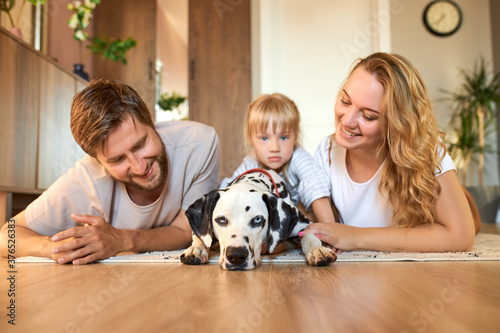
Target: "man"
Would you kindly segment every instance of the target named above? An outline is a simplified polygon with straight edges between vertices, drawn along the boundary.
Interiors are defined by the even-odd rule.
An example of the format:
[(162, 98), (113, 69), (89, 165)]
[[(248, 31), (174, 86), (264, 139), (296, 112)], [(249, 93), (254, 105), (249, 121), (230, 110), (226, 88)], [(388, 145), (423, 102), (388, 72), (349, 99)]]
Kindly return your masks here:
[[(188, 206), (204, 194), (218, 187), (219, 175), (219, 140), (213, 128), (195, 122), (167, 122), (154, 124), (146, 105), (132, 88), (117, 81), (96, 80), (92, 82), (73, 98), (71, 114), (71, 130), (76, 141), (88, 155), (62, 176), (22, 212), (14, 217), (17, 241), (16, 256), (40, 256), (49, 257), (60, 263), (86, 264), (113, 256), (120, 252), (140, 252), (170, 250), (185, 248), (190, 244), (192, 233), (185, 212)], [(2, 229), (0, 249), (3, 256), (7, 256), (7, 222)]]

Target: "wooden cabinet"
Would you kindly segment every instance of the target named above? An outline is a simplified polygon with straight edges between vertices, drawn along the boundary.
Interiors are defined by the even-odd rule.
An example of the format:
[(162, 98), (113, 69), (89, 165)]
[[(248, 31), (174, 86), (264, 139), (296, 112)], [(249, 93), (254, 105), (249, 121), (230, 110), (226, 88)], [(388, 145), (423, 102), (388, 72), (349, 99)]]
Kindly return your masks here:
[(36, 188), (36, 172), (39, 107), (39, 58), (31, 57), (32, 53), (14, 40), (4, 34), (2, 29), (0, 36), (0, 143), (0, 186), (27, 188)]
[(10, 218), (11, 207), (16, 207), (16, 193), (36, 196), (49, 186), (78, 160), (82, 158), (84, 154), (74, 140), (70, 128), (70, 113), (71, 101), (75, 93), (86, 85), (86, 81), (63, 69), (51, 60), (13, 36), (4, 29), (0, 27), (0, 143), (0, 215)]
[(75, 162), (83, 157), (84, 153), (74, 140), (70, 127), (70, 110), (72, 99), (76, 92), (76, 78), (61, 70), (53, 64), (48, 62), (41, 62), (40, 107), (40, 111), (38, 156), (38, 175), (37, 188), (42, 189), (46, 189), (59, 177), (71, 167), (73, 166)]

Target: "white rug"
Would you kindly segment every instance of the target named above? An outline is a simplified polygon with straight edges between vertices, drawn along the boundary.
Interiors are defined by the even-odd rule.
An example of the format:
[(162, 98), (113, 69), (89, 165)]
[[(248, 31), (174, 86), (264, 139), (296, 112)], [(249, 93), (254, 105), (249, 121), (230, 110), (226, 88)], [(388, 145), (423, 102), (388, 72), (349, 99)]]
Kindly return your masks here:
[[(476, 237), (474, 248), (471, 252), (426, 253), (390, 252), (359, 251), (351, 252), (344, 252), (338, 255), (337, 262), (381, 261), (458, 261), (481, 260), (500, 260), (500, 235), (480, 233)], [(183, 251), (182, 249), (177, 251), (159, 252), (153, 252), (129, 255), (120, 255), (99, 261), (105, 263), (156, 263), (160, 262), (169, 263), (180, 263), (179, 258)], [(262, 257), (262, 263), (301, 263), (305, 260), (301, 250), (291, 250), (275, 255), (266, 255)], [(54, 263), (53, 259), (40, 257), (21, 257), (16, 259), (16, 263), (26, 263), (41, 262)], [(214, 264), (218, 262), (219, 253), (212, 253), (210, 257), (209, 262)]]

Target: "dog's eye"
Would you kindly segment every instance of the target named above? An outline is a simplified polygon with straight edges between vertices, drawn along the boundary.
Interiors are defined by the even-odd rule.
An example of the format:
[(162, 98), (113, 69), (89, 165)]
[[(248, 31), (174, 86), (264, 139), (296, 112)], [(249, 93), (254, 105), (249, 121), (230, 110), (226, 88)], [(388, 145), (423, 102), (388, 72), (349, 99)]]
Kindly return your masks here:
[(220, 225), (222, 226), (227, 225), (227, 221), (225, 216), (219, 216), (215, 218), (215, 222)]
[(254, 227), (260, 226), (265, 223), (265, 218), (263, 216), (257, 215), (259, 216), (256, 216), (251, 220), (250, 225)]

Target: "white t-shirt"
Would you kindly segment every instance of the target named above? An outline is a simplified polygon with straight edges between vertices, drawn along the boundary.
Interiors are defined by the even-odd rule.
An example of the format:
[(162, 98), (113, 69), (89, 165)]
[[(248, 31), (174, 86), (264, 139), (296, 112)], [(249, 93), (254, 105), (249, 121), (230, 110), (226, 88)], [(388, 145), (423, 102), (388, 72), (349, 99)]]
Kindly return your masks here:
[[(282, 171), (279, 175), (284, 179), (287, 189), (290, 193), (292, 201), (295, 205), (300, 201), (308, 211), (314, 201), (323, 197), (329, 197), (330, 193), (328, 187), (328, 180), (318, 164), (314, 160), (312, 156), (302, 147), (297, 145), (293, 153), (287, 169), (287, 176), (286, 180)], [(255, 168), (259, 168), (259, 164), (254, 152), (247, 155), (230, 178), (223, 179), (219, 188), (225, 188), (228, 184), (245, 171)]]
[[(71, 213), (100, 216), (109, 222), (109, 217), (113, 216), (111, 223), (114, 227), (122, 229), (147, 229), (169, 225), (181, 209), (185, 210), (196, 200), (208, 192), (217, 188), (219, 177), (219, 140), (214, 129), (203, 124), (186, 121), (156, 123), (156, 129), (165, 145), (168, 162), (167, 184), (160, 196), (154, 203), (140, 207), (131, 201), (123, 184), (115, 181), (97, 160), (87, 155), (79, 161), (53, 184), (37, 199), (26, 208), (26, 218), (29, 228), (42, 235), (51, 235), (75, 226), (75, 222), (70, 217)], [(115, 186), (114, 204), (111, 208), (113, 186)]]
[[(381, 194), (378, 189), (378, 185), (382, 169), (382, 165), (371, 179), (364, 183), (357, 183), (350, 179), (346, 166), (346, 149), (333, 142), (331, 164), (329, 160), (328, 152), (330, 144), (330, 136), (323, 138), (315, 153), (314, 158), (321, 166), (329, 179), (329, 186), (333, 202), (337, 208), (341, 217), (341, 222), (351, 226), (362, 227), (376, 227), (393, 226), (392, 214), (392, 210), (389, 204)], [(441, 164), (442, 171), (436, 175), (439, 175), (451, 170), (456, 170), (453, 161), (447, 152)]]

